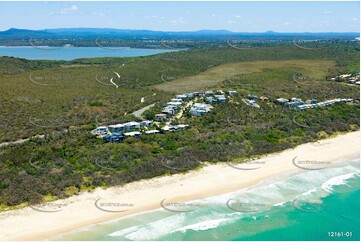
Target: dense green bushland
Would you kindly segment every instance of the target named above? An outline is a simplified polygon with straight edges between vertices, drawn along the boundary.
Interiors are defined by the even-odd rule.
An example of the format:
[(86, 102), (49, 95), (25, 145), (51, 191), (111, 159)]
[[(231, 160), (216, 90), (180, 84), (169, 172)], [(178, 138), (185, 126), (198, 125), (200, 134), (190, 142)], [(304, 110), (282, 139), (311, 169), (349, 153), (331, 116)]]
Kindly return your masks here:
[[(218, 48), (212, 47), (138, 58), (100, 58), (75, 60), (70, 62), (45, 62), (29, 61), (11, 58), (1, 58), (0, 97), (0, 136), (2, 142), (31, 137), (38, 134), (46, 134), (45, 139), (34, 138), (27, 142), (0, 148), (0, 204), (10, 206), (26, 203), (39, 203), (48, 195), (56, 199), (101, 186), (121, 185), (136, 180), (194, 169), (204, 162), (228, 161), (237, 158), (249, 158), (295, 146), (307, 142), (327, 137), (335, 133), (359, 129), (359, 87), (327, 81), (326, 76), (341, 73), (358, 71), (359, 59), (359, 46), (351, 43), (339, 44), (310, 51), (291, 45), (283, 45), (243, 50), (226, 47)], [(328, 74), (322, 78), (310, 75), (299, 83), (292, 80), (295, 73), (304, 74), (308, 71), (300, 67), (288, 68), (264, 68), (262, 72), (239, 74), (217, 85), (213, 89), (236, 90), (240, 93), (225, 104), (216, 105), (212, 112), (202, 117), (193, 117), (186, 114), (177, 122), (190, 124), (191, 128), (185, 131), (145, 136), (139, 139), (128, 138), (121, 144), (107, 143), (90, 135), (89, 131), (97, 125), (136, 120), (130, 113), (151, 103), (159, 102), (155, 108), (147, 111), (149, 118), (174, 94), (154, 89), (151, 85), (163, 82), (160, 77), (164, 73), (175, 78), (194, 75), (212, 66), (233, 62), (255, 61), (257, 60), (334, 60), (337, 64), (334, 69), (324, 70), (320, 65), (320, 71)], [(354, 98), (354, 103), (342, 103), (327, 107), (299, 112), (273, 103), (277, 97), (326, 100), (336, 98)], [(248, 93), (269, 96), (269, 102), (258, 101), (262, 108), (254, 108), (246, 105), (241, 101)], [(119, 85), (118, 89), (107, 81), (111, 78)], [(114, 72), (121, 75), (119, 80)], [(139, 102), (144, 97), (144, 103)]]

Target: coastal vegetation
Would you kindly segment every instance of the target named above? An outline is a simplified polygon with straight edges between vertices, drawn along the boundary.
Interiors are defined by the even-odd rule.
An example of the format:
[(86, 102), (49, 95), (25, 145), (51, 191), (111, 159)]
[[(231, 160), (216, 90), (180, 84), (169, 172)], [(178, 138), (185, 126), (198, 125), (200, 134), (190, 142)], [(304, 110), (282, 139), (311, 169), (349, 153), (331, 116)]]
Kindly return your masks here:
[[(305, 50), (291, 44), (287, 44), (243, 50), (230, 47), (208, 47), (144, 57), (126, 58), (98, 58), (67, 61), (34, 61), (5, 57), (0, 58), (0, 109), (0, 142), (9, 142), (30, 137), (29, 141), (18, 144), (0, 146), (0, 203), (4, 209), (21, 204), (37, 204), (49, 198), (58, 199), (96, 188), (120, 185), (137, 180), (186, 171), (200, 166), (206, 162), (229, 162), (237, 158), (246, 159), (290, 148), (303, 143), (325, 138), (336, 133), (359, 129), (359, 86), (327, 81), (328, 77), (342, 73), (359, 73), (359, 44), (351, 42), (324, 45), (323, 49)], [(237, 95), (224, 104), (218, 104), (206, 115), (199, 117), (188, 115), (187, 111), (178, 122), (190, 124), (190, 130), (166, 133), (162, 135), (145, 135), (138, 139), (130, 137), (120, 144), (108, 143), (91, 135), (90, 131), (97, 126), (139, 120), (130, 113), (151, 104), (157, 104), (143, 114), (144, 118), (152, 117), (171, 98), (186, 91), (237, 90)], [(330, 106), (300, 112), (276, 104), (275, 100), (280, 97), (324, 100), (336, 98), (353, 98), (353, 103), (340, 103)], [(260, 109), (245, 105), (241, 100), (250, 93), (270, 98), (267, 102), (259, 101)], [(295, 82), (294, 75), (306, 77)], [(119, 87), (117, 88), (108, 81), (112, 79)], [(31, 138), (40, 134), (46, 137)]]

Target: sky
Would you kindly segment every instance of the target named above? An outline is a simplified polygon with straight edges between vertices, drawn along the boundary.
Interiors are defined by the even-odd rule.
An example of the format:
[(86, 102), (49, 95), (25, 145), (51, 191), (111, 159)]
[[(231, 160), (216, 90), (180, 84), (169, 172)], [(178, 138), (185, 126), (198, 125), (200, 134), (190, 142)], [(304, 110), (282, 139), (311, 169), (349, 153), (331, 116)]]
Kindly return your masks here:
[(32, 29), (67, 28), (81, 27), (102, 28), (133, 29), (140, 29), (170, 31), (221, 30), (228, 30), (238, 32), (263, 32), (267, 31), (284, 32), (360, 32), (360, 6), (358, 1), (351, 2), (0, 2), (0, 30), (6, 30), (10, 28)]

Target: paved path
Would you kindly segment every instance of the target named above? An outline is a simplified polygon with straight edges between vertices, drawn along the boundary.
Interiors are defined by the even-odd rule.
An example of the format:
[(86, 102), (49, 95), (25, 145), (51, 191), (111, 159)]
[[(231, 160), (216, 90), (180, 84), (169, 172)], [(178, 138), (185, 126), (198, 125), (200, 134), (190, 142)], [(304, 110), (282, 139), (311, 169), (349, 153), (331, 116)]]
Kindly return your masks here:
[(140, 118), (143, 113), (147, 110), (153, 107), (154, 107), (155, 103), (154, 103), (150, 105), (149, 105), (138, 110), (132, 113), (132, 115), (136, 116), (136, 117)]

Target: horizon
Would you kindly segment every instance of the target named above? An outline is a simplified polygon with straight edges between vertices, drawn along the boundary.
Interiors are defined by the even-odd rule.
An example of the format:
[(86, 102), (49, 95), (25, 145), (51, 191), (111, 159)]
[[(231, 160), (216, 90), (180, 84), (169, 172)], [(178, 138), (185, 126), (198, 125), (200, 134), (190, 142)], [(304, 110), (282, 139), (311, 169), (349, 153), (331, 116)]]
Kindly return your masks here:
[(360, 33), (360, 17), (358, 0), (349, 2), (0, 2), (0, 7), (7, 10), (0, 17), (0, 30), (5, 31), (11, 28), (34, 30), (65, 28), (98, 28), (144, 30), (172, 32), (198, 31), (205, 30), (226, 30), (234, 32), (261, 33), (269, 31), (280, 33), (345, 33), (349, 32)]
[(187, 32), (192, 32), (213, 31), (225, 31), (233, 33), (237, 33), (258, 34), (270, 33), (283, 34), (308, 34), (306, 33), (313, 34), (327, 34), (338, 33), (336, 34), (345, 33), (360, 34), (360, 31), (350, 32), (297, 32), (279, 32), (271, 30), (269, 30), (261, 32), (247, 32), (249, 31), (241, 32), (234, 31), (227, 29), (209, 29), (187, 30), (174, 31), (170, 30), (162, 30), (140, 29), (134, 29), (118, 28), (98, 27), (92, 28), (94, 27), (69, 27), (65, 28), (61, 27), (56, 28), (36, 29), (24, 29), (12, 27), (9, 28), (4, 30), (0, 30), (0, 32), (5, 32), (11, 30), (20, 30), (37, 31), (58, 30), (62, 30), (83, 29), (94, 29), (101, 30), (99, 29), (118, 30), (122, 30), (139, 31), (143, 31), (164, 32), (174, 32), (178, 33)]

